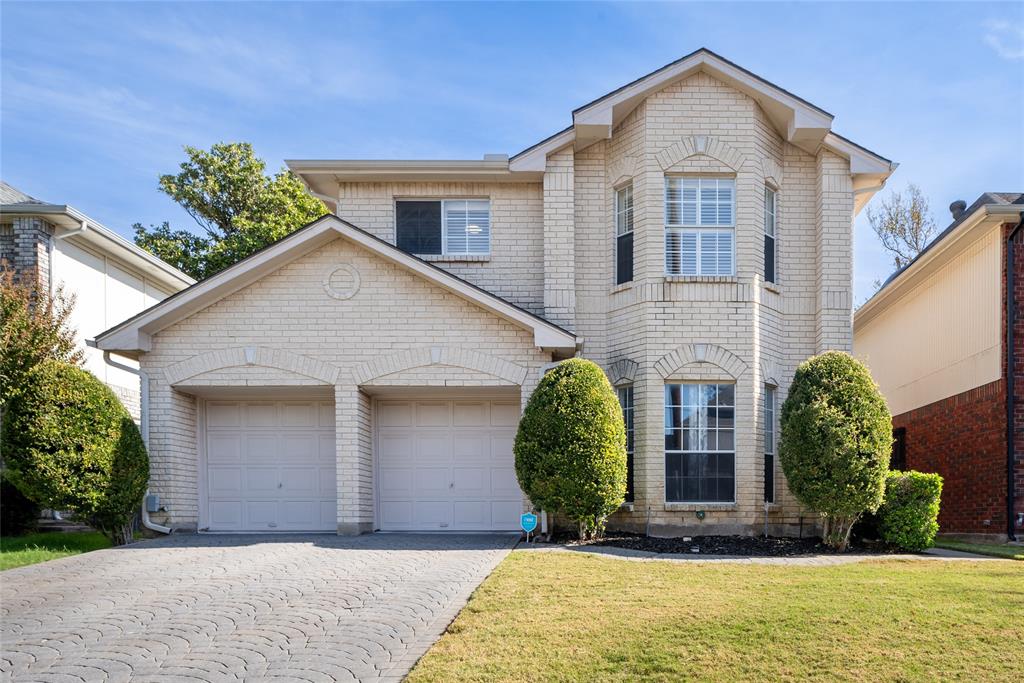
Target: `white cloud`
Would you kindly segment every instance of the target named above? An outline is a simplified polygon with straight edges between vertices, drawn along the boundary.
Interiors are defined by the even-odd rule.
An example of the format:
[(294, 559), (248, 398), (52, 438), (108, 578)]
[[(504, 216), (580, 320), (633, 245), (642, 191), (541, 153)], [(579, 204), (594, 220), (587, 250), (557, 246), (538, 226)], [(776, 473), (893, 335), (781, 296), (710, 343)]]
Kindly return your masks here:
[(1012, 61), (1024, 60), (1024, 25), (1015, 25), (1005, 20), (991, 20), (985, 23), (986, 33), (983, 41), (992, 48), (1001, 58)]

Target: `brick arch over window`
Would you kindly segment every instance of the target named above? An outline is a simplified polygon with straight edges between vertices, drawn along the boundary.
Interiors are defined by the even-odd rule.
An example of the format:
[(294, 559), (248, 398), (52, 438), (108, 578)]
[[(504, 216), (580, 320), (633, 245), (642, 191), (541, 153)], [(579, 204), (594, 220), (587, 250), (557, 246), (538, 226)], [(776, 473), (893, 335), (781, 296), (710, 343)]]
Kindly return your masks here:
[(616, 186), (627, 181), (632, 179), (636, 173), (637, 159), (635, 156), (623, 156), (610, 163), (607, 171), (608, 181), (612, 186)]
[(783, 178), (783, 174), (782, 167), (772, 159), (766, 157), (761, 160), (763, 174), (765, 181), (773, 185), (777, 189), (782, 186)]
[(606, 373), (610, 381), (613, 385), (630, 383), (634, 382), (638, 368), (638, 363), (629, 359), (623, 358), (615, 361), (610, 364)]
[(778, 362), (770, 358), (762, 357), (760, 364), (762, 379), (763, 383), (775, 386), (777, 387), (781, 385), (782, 369)]
[(663, 171), (671, 168), (689, 157), (701, 155), (715, 159), (734, 171), (739, 172), (746, 163), (746, 156), (741, 152), (727, 143), (715, 137), (698, 135), (685, 137), (658, 153), (656, 157), (660, 167)]
[(697, 364), (709, 364), (717, 367), (735, 380), (742, 376), (747, 366), (740, 358), (723, 347), (711, 344), (685, 344), (665, 355), (655, 363), (655, 367), (663, 378), (668, 378), (676, 374), (688, 365)]
[(490, 375), (521, 386), (528, 376), (528, 370), (520, 365), (486, 354), (467, 349), (439, 347), (424, 347), (394, 353), (357, 366), (352, 369), (353, 382), (358, 385), (367, 384), (381, 377), (411, 369), (433, 365), (439, 365), (459, 367)]
[(174, 385), (201, 374), (226, 368), (245, 366), (258, 366), (277, 369), (308, 377), (332, 385), (336, 383), (340, 370), (335, 366), (301, 355), (284, 350), (264, 347), (240, 347), (201, 354), (165, 368), (165, 376), (168, 383)]

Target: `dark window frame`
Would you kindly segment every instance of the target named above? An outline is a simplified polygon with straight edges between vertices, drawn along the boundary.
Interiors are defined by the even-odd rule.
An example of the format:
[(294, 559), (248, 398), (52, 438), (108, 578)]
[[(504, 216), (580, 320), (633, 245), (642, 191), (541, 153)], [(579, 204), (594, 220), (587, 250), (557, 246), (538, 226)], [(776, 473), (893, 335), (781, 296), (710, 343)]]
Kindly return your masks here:
[(615, 255), (616, 285), (623, 284), (633, 281), (634, 275), (634, 191), (632, 181), (614, 190)]
[[(394, 213), (395, 245), (406, 252), (420, 256), (490, 257), (493, 244), (492, 208), (490, 198), (472, 197), (468, 198), (394, 198)], [(450, 214), (454, 210), (447, 205), (464, 203), (466, 207), (466, 215), (461, 217), (468, 222), (470, 203), (487, 203), (486, 227), (482, 223), (477, 232), (485, 232), (486, 251), (470, 250), (472, 228), (477, 228), (475, 224), (469, 223), (464, 236), (465, 250), (449, 251), (450, 234), (448, 235)], [(433, 233), (425, 237), (421, 231), (411, 235), (408, 231), (403, 232), (403, 209), (418, 207), (422, 213), (429, 207), (436, 207), (431, 223), (426, 228)]]
[(720, 382), (674, 382), (665, 384), (665, 503), (698, 504), (736, 504), (736, 384)]
[(775, 466), (777, 447), (776, 429), (777, 399), (777, 387), (770, 384), (765, 384), (764, 437), (765, 441), (764, 448), (764, 501), (771, 504), (775, 503), (776, 496), (775, 475)]
[[(777, 283), (778, 271), (778, 191), (771, 186), (766, 184), (764, 194), (764, 281), (770, 283)], [(771, 206), (769, 211), (769, 199)]]
[(617, 387), (617, 395), (622, 409), (626, 435), (627, 477), (627, 486), (625, 502), (630, 503), (634, 502), (635, 485), (634, 474), (635, 422), (634, 388), (631, 384)]

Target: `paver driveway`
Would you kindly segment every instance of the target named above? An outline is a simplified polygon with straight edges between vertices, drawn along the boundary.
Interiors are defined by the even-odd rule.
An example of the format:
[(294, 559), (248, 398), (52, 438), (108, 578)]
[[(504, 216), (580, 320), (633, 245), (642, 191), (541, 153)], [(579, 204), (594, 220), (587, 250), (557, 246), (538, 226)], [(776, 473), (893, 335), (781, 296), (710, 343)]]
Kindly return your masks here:
[(470, 594), (516, 543), (510, 535), (379, 534), (354, 538), (324, 535), (254, 536), (175, 536), (0, 573), (1, 679), (49, 681), (227, 681), (268, 678), (315, 681), (400, 679), (446, 627)]

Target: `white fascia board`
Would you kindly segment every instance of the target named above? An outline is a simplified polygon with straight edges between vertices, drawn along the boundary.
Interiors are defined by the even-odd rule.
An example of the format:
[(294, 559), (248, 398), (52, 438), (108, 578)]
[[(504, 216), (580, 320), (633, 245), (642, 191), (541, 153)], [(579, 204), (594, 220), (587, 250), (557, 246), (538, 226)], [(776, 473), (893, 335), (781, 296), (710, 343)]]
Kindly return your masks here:
[(849, 159), (850, 163), (850, 171), (852, 175), (890, 175), (899, 165), (883, 158), (833, 133), (828, 133), (824, 139), (824, 146), (834, 152)]
[(547, 167), (547, 156), (573, 143), (577, 132), (571, 127), (561, 132), (511, 158), (509, 162), (509, 169), (514, 172), (545, 172)]
[(1020, 205), (984, 205), (979, 208), (953, 231), (928, 250), (916, 261), (854, 312), (854, 329), (864, 326), (918, 285), (922, 279), (927, 277), (973, 243), (988, 230), (1007, 221), (1020, 216), (1022, 209)]

